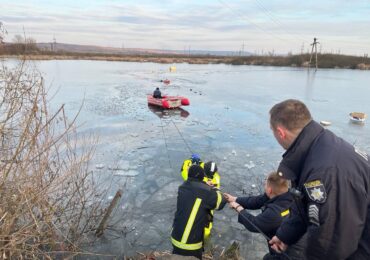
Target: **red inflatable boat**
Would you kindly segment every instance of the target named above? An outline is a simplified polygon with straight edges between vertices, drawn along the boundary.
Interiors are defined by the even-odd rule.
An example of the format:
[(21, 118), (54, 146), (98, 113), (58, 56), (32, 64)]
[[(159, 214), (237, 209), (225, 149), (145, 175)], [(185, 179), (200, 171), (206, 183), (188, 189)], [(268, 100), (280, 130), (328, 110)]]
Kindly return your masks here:
[(181, 106), (187, 106), (190, 104), (189, 99), (181, 96), (162, 96), (162, 98), (155, 98), (151, 95), (147, 95), (147, 99), (148, 103), (149, 104), (161, 107), (167, 109), (173, 108), (177, 108)]

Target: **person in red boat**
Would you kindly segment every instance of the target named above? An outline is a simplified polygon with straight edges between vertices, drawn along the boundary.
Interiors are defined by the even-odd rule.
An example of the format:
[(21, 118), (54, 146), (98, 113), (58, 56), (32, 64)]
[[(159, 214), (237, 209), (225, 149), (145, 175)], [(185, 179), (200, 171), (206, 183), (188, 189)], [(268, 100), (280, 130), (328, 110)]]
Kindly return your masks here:
[(158, 87), (154, 90), (153, 95), (153, 97), (156, 98), (162, 98), (161, 92)]

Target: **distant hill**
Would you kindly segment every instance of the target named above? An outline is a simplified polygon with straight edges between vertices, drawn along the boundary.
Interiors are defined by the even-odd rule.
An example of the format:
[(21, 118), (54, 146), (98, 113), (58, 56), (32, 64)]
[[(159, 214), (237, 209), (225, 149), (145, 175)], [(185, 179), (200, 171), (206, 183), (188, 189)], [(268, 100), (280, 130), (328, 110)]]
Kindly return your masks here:
[[(59, 51), (77, 53), (88, 53), (111, 54), (164, 54), (187, 55), (199, 55), (222, 56), (240, 56), (240, 52), (224, 51), (219, 51), (197, 50), (184, 51), (182, 50), (164, 50), (154, 49), (132, 48), (122, 48), (106, 47), (90, 45), (83, 45), (60, 43), (37, 43), (37, 47), (42, 50), (53, 51), (57, 52)], [(243, 56), (249, 56), (253, 54), (249, 52), (243, 52)]]
[[(242, 55), (238, 52), (222, 51), (213, 51), (195, 50), (186, 52), (178, 50), (163, 50), (151, 49), (129, 48), (118, 48), (95, 46), (86, 45), (41, 43), (20, 44), (18, 43), (0, 43), (0, 57), (12, 57), (24, 59), (27, 55), (27, 59), (36, 60), (96, 60), (113, 61), (136, 62), (150, 62), (171, 64), (176, 63), (203, 64), (221, 64), (269, 66), (300, 67), (304, 67), (315, 66), (315, 63), (309, 64), (310, 54), (306, 53), (298, 55), (253, 55), (247, 52)], [(317, 55), (318, 61), (318, 68), (338, 68), (353, 69), (370, 70), (370, 58), (366, 56), (353, 56), (325, 53)]]

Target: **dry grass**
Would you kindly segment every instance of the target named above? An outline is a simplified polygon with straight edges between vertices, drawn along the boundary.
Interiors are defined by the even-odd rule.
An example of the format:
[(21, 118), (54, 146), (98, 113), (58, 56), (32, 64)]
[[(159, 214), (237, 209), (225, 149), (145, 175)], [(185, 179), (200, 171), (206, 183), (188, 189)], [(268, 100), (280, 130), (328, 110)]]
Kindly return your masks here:
[(53, 113), (48, 106), (48, 94), (45, 88), (42, 76), (24, 61), (11, 69), (2, 64), (0, 74), (0, 182), (0, 258), (54, 258), (58, 256), (70, 256), (73, 252), (78, 253), (82, 251), (79, 247), (86, 237), (85, 235), (95, 227), (98, 218), (101, 214), (99, 195), (95, 189), (92, 177), (88, 170), (88, 164), (93, 152), (94, 142), (90, 137), (83, 140), (76, 138), (75, 118), (69, 122), (65, 114), (63, 105)]

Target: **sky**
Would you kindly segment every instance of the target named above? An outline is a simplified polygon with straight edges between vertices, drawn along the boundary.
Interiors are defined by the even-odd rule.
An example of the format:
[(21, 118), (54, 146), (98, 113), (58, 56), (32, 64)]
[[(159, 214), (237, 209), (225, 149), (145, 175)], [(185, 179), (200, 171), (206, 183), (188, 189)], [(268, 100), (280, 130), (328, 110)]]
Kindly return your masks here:
[(10, 0), (0, 0), (0, 21), (6, 30), (5, 41), (12, 42), (15, 35), (25, 35), (34, 39), (38, 42), (51, 42), (55, 38), (56, 42), (110, 47), (179, 50), (246, 51), (257, 54), (266, 54), (270, 53), (281, 54), (306, 52), (311, 50), (314, 36), (319, 40), (318, 51), (362, 56), (370, 53), (370, 0), (309, 0), (305, 1), (289, 0), (136, 0), (70, 0), (56, 1), (30, 0), (26, 1)]

